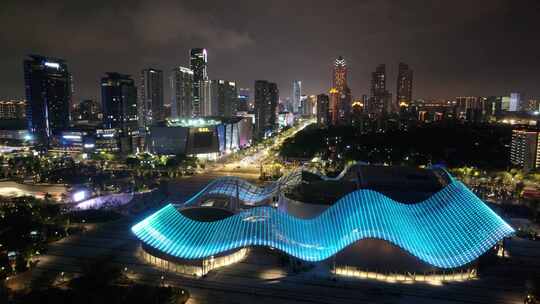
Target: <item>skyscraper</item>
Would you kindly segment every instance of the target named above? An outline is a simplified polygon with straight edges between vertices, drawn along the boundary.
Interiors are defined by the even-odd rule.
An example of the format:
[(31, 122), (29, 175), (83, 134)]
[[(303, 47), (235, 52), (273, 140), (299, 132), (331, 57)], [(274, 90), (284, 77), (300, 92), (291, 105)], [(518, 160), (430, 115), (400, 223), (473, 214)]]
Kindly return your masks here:
[(501, 101), (501, 111), (509, 111), (510, 109), (510, 105), (511, 101), (510, 100), (510, 96), (502, 96)]
[(321, 94), (317, 95), (317, 124), (320, 126), (327, 126), (329, 122), (329, 96), (325, 94)]
[(491, 96), (487, 98), (486, 114), (489, 116), (497, 116), (501, 114), (502, 112), (502, 97), (500, 96)]
[(536, 99), (529, 99), (522, 108), (522, 110), (530, 112), (538, 112), (540, 109), (540, 100)]
[(369, 105), (368, 113), (381, 114), (388, 111), (388, 100), (389, 94), (386, 89), (386, 69), (385, 64), (380, 64), (372, 74), (371, 85), (371, 93)]
[(238, 94), (235, 82), (224, 80), (210, 80), (205, 83), (210, 86), (210, 92), (209, 96), (205, 97), (204, 100), (202, 115), (207, 116), (216, 116), (231, 117), (236, 115)]
[(201, 82), (199, 90), (200, 90), (200, 97), (199, 116), (203, 117), (212, 115), (212, 87), (213, 81), (211, 80), (205, 80)]
[(279, 97), (279, 92), (276, 84), (263, 80), (257, 80), (255, 83), (254, 106), (255, 110), (255, 136), (258, 138), (264, 138), (264, 135), (275, 130), (277, 126), (277, 108)]
[(238, 92), (238, 104), (237, 111), (244, 112), (246, 112), (250, 110), (250, 89), (248, 88), (239, 88)]
[(171, 95), (171, 117), (176, 119), (179, 118), (192, 118), (192, 112), (193, 84), (193, 78), (194, 74), (193, 71), (187, 68), (179, 66), (171, 71), (170, 79)]
[(510, 96), (510, 100), (509, 111), (512, 112), (520, 111), (521, 109), (521, 95), (518, 93), (511, 93)]
[(137, 89), (134, 80), (128, 75), (112, 72), (108, 72), (101, 80), (102, 107), (103, 115), (103, 120), (105, 128), (115, 128), (125, 136), (135, 129), (138, 121), (137, 98)]
[(202, 99), (203, 91), (202, 93), (202, 88), (204, 81), (208, 80), (207, 70), (208, 62), (207, 57), (207, 53), (206, 49), (202, 48), (195, 48), (190, 50), (190, 67), (193, 72), (193, 88), (192, 92), (193, 96), (192, 101), (192, 114), (195, 118), (201, 115), (200, 106)]
[(27, 103), (26, 114), (29, 132), (34, 136), (37, 141), (43, 144), (48, 145), (50, 137), (60, 131), (69, 127), (70, 116), (69, 118), (72, 88), (71, 74), (69, 72), (65, 61), (61, 59), (36, 55), (30, 55), (23, 63), (24, 67), (25, 87)]
[(316, 104), (316, 97), (315, 95), (311, 95), (309, 96), (303, 95), (301, 99), (301, 105), (299, 109), (299, 113), (303, 116), (309, 117), (310, 116), (314, 115), (315, 108), (314, 110), (314, 108)]
[(369, 96), (366, 94), (362, 94), (361, 98), (363, 105), (363, 110), (364, 112), (368, 112), (369, 106)]
[(90, 99), (85, 99), (87, 100), (82, 100), (76, 107), (76, 117), (72, 117), (72, 119), (80, 120), (93, 121), (94, 121), (99, 119), (99, 112), (98, 105), (94, 100)]
[(472, 96), (467, 97), (456, 97), (456, 111), (455, 115), (457, 118), (471, 122), (476, 122), (476, 123), (484, 121), (484, 120), (489, 112), (488, 105), (488, 98)]
[(397, 86), (396, 95), (396, 106), (397, 106), (396, 110), (403, 106), (407, 106), (411, 103), (412, 99), (413, 77), (413, 72), (407, 64), (400, 62), (398, 68)]
[(337, 89), (339, 91), (343, 90), (347, 85), (347, 68), (345, 59), (341, 56), (339, 56), (335, 61), (333, 69), (332, 87)]
[(330, 119), (329, 123), (333, 125), (350, 123), (351, 105), (352, 101), (351, 92), (347, 83), (347, 68), (345, 59), (340, 55), (334, 62), (332, 82), (332, 87), (330, 91), (330, 98), (329, 107)]
[(298, 113), (301, 104), (302, 86), (302, 85), (301, 81), (297, 80), (293, 80), (292, 92), (291, 103), (291, 108), (293, 109), (286, 109), (293, 112), (294, 113)]
[(310, 95), (309, 98), (309, 106), (308, 111), (310, 116), (315, 116), (317, 113), (317, 96), (315, 95)]
[(142, 70), (141, 74), (140, 93), (138, 108), (139, 112), (138, 114), (139, 118), (139, 127), (143, 128), (147, 128), (156, 122), (164, 119), (164, 106), (163, 83), (163, 72), (160, 70), (150, 68)]

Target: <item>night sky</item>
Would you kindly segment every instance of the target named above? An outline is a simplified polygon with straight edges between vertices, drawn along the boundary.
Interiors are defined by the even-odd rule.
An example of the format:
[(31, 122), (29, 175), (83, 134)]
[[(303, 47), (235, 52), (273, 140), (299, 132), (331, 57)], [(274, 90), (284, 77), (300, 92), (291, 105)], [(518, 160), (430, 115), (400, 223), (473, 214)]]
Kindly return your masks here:
[[(179, 65), (189, 67), (188, 52), (191, 47), (206, 47), (209, 52), (209, 75), (211, 79), (225, 79), (238, 81), (241, 87), (252, 87), (255, 79), (277, 81), (282, 99), (289, 96), (293, 79), (303, 80), (304, 93), (317, 94), (330, 89), (332, 61), (339, 55), (345, 56), (349, 67), (349, 83), (354, 97), (369, 93), (369, 76), (377, 64), (386, 62), (389, 81), (386, 88), (395, 95), (395, 76), (399, 60), (408, 63), (414, 71), (414, 98), (452, 97), (462, 95), (500, 95), (515, 91), (520, 92), (527, 98), (540, 98), (540, 0), (512, 0), (394, 1), (388, 0), (310, 1), (282, 0), (210, 1), (96, 1), (23, 1), (3, 0), (0, 10), (0, 67), (0, 98), (24, 98), (22, 62), (26, 54), (33, 53), (63, 58), (67, 61), (74, 78), (75, 93), (74, 101), (87, 98), (99, 99), (99, 80), (105, 71), (113, 71), (135, 75), (138, 82), (140, 69), (150, 66), (163, 69), (167, 78), (171, 68)], [(168, 103), (168, 83), (164, 86)]]

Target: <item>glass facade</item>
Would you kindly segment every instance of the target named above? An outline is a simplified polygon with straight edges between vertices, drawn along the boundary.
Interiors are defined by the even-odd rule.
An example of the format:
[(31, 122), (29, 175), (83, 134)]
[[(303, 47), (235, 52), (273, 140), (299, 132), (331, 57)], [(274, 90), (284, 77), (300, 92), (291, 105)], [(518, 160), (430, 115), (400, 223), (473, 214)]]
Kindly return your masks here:
[(70, 117), (69, 117), (72, 92), (72, 79), (65, 61), (61, 59), (41, 56), (37, 55), (30, 55), (24, 62), (25, 89), (27, 102), (26, 115), (29, 131), (40, 143), (48, 145), (51, 137), (68, 128)]

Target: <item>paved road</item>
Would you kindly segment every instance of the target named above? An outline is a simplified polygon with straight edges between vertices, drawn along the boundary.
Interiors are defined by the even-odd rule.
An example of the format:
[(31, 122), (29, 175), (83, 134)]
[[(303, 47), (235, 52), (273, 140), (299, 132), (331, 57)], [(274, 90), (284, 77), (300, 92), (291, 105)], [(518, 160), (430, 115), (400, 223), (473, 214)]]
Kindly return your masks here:
[(23, 184), (13, 181), (0, 181), (0, 195), (5, 197), (32, 196), (39, 198), (43, 198), (46, 193), (49, 193), (54, 199), (59, 200), (62, 194), (67, 192), (65, 185), (55, 184)]

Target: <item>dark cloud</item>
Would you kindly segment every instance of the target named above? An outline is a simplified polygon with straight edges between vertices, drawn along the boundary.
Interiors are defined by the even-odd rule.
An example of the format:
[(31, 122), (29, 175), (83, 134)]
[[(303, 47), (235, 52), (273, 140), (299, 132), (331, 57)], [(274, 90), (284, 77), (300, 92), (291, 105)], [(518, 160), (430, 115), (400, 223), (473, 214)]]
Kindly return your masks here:
[(505, 94), (511, 91), (519, 91), (528, 96), (540, 96), (537, 73), (540, 68), (540, 47), (539, 2), (535, 0), (449, 1), (412, 0), (408, 1), (386, 0), (284, 1), (131, 1), (3, 1), (0, 13), (1, 26), (0, 33), (0, 64), (4, 71), (0, 76), (0, 97), (23, 97), (22, 60), (27, 53), (37, 53), (67, 59), (75, 80), (76, 98), (99, 98), (98, 80), (105, 71), (116, 71), (137, 75), (142, 68), (151, 65), (168, 71), (176, 65), (188, 66), (188, 52), (190, 47), (207, 47), (209, 51), (209, 72), (211, 77), (236, 80), (243, 86), (252, 86), (255, 79), (267, 79), (278, 82), (282, 97), (290, 95), (292, 79), (302, 79), (307, 93), (318, 93), (328, 90), (332, 60), (340, 54), (348, 60), (351, 87), (355, 96), (368, 93), (369, 74), (378, 63), (387, 63), (389, 75), (388, 90), (395, 91), (395, 70), (399, 61), (408, 62), (415, 71), (415, 97), (446, 97), (467, 94)]
[(241, 32), (228, 28), (226, 24), (222, 24), (215, 22), (212, 15), (197, 12), (178, 5), (177, 2), (171, 1), (156, 5), (156, 2), (148, 1), (143, 3), (129, 15), (133, 21), (134, 30), (142, 45), (147, 44), (157, 47), (166, 47), (178, 41), (192, 41), (213, 49), (236, 49), (247, 46), (253, 43), (253, 39), (245, 32)]

